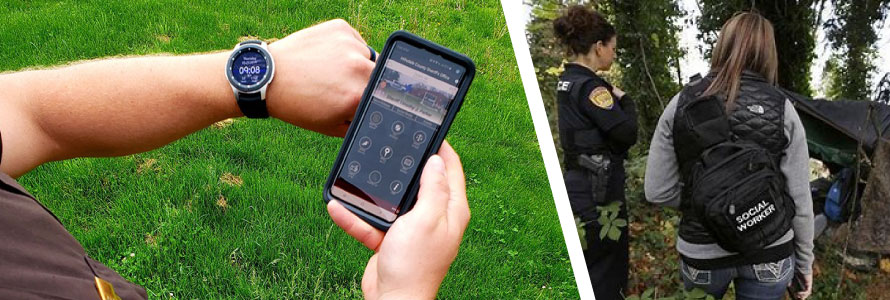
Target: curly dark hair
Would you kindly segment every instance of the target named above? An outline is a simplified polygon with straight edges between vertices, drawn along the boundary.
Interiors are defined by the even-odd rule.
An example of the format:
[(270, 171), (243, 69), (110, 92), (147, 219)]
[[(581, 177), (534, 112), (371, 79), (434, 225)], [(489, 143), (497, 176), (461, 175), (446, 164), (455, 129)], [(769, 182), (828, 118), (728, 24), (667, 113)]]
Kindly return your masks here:
[(581, 5), (572, 5), (566, 9), (563, 15), (553, 21), (553, 28), (555, 35), (568, 50), (570, 55), (583, 55), (589, 52), (593, 44), (601, 41), (605, 43), (616, 35), (615, 28), (600, 14), (588, 8)]

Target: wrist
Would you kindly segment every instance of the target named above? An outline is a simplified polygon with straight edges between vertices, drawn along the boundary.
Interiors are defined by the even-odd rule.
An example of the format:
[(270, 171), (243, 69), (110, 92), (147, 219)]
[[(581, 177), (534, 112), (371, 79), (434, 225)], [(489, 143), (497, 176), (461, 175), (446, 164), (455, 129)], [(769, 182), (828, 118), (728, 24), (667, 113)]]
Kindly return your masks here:
[(217, 53), (203, 54), (196, 57), (199, 65), (195, 70), (199, 70), (200, 74), (196, 74), (191, 78), (199, 78), (197, 85), (185, 89), (191, 92), (190, 98), (202, 102), (197, 104), (211, 110), (218, 121), (224, 119), (244, 116), (238, 106), (230, 84), (227, 78), (222, 73), (225, 69), (230, 53), (230, 51), (223, 51)]
[[(282, 80), (272, 80), (267, 87), (266, 96), (266, 104), (270, 117), (281, 119), (282, 103), (281, 99), (283, 94), (280, 90), (280, 84), (276, 83)], [(270, 43), (268, 46), (268, 50), (271, 56), (277, 61), (285, 55), (279, 44), (275, 43)], [(273, 77), (281, 79), (279, 68), (274, 68), (273, 73)], [(290, 68), (291, 72), (295, 69), (294, 68)]]

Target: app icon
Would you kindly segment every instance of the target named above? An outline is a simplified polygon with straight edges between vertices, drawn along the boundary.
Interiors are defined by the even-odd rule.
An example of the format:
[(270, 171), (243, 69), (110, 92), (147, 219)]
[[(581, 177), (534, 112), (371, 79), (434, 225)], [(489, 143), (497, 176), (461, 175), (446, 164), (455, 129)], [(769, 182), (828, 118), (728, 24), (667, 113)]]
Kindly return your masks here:
[(381, 180), (382, 176), (380, 172), (375, 170), (376, 171), (372, 171), (369, 175), (369, 183), (373, 184), (374, 185), (378, 184)]
[(355, 161), (353, 161), (349, 163), (348, 168), (348, 173), (350, 177), (351, 177), (358, 173), (359, 172), (361, 167), (360, 166), (359, 162)]
[(426, 138), (426, 134), (422, 131), (418, 131), (414, 134), (413, 139), (413, 140), (415, 144), (420, 144), (424, 142)]
[(393, 135), (397, 135), (401, 134), (404, 130), (404, 123), (401, 122), (401, 121), (397, 121), (393, 123), (392, 127), (392, 131)]
[(392, 194), (396, 194), (402, 191), (403, 186), (402, 182), (398, 180), (394, 180), (391, 184), (390, 187), (390, 191)]
[(389, 146), (384, 146), (383, 148), (382, 146), (380, 153), (381, 159), (385, 160), (390, 158), (392, 156), (393, 152), (392, 148)]
[(370, 138), (366, 136), (365, 136), (361, 138), (359, 142), (359, 151), (362, 152), (363, 152), (371, 147), (372, 143)]
[(381, 123), (382, 121), (382, 114), (378, 111), (374, 111), (376, 112), (372, 112), (370, 116), (370, 124), (373, 125), (377, 125)]
[(414, 164), (414, 158), (409, 155), (402, 158), (401, 163), (402, 168), (405, 169), (410, 169)]

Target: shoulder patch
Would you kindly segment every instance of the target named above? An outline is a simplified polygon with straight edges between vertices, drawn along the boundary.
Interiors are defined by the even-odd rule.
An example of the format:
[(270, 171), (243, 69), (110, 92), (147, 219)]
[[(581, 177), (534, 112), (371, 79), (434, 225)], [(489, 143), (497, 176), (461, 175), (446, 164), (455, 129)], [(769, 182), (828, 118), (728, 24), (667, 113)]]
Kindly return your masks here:
[(559, 92), (559, 91), (563, 92), (567, 92), (571, 89), (572, 85), (572, 82), (570, 81), (558, 81), (556, 90)]
[(614, 105), (614, 100), (610, 92), (606, 88), (601, 86), (594, 89), (590, 94), (588, 98), (594, 105), (600, 108), (607, 110), (611, 110)]

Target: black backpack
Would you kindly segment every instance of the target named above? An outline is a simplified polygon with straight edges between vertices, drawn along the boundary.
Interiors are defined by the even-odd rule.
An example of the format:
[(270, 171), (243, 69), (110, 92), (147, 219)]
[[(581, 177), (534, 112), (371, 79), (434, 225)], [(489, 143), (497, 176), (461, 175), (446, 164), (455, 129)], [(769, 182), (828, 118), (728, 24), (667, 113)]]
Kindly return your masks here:
[(677, 122), (685, 122), (684, 127), (690, 130), (697, 149), (703, 149), (691, 164), (686, 181), (689, 190), (683, 204), (687, 211), (695, 214), (722, 248), (729, 251), (744, 253), (763, 249), (782, 237), (790, 228), (795, 213), (793, 199), (787, 194), (787, 184), (779, 166), (780, 158), (759, 144), (749, 141), (734, 141), (731, 137), (731, 129), (723, 100), (717, 96), (699, 97), (681, 108), (685, 111)]

